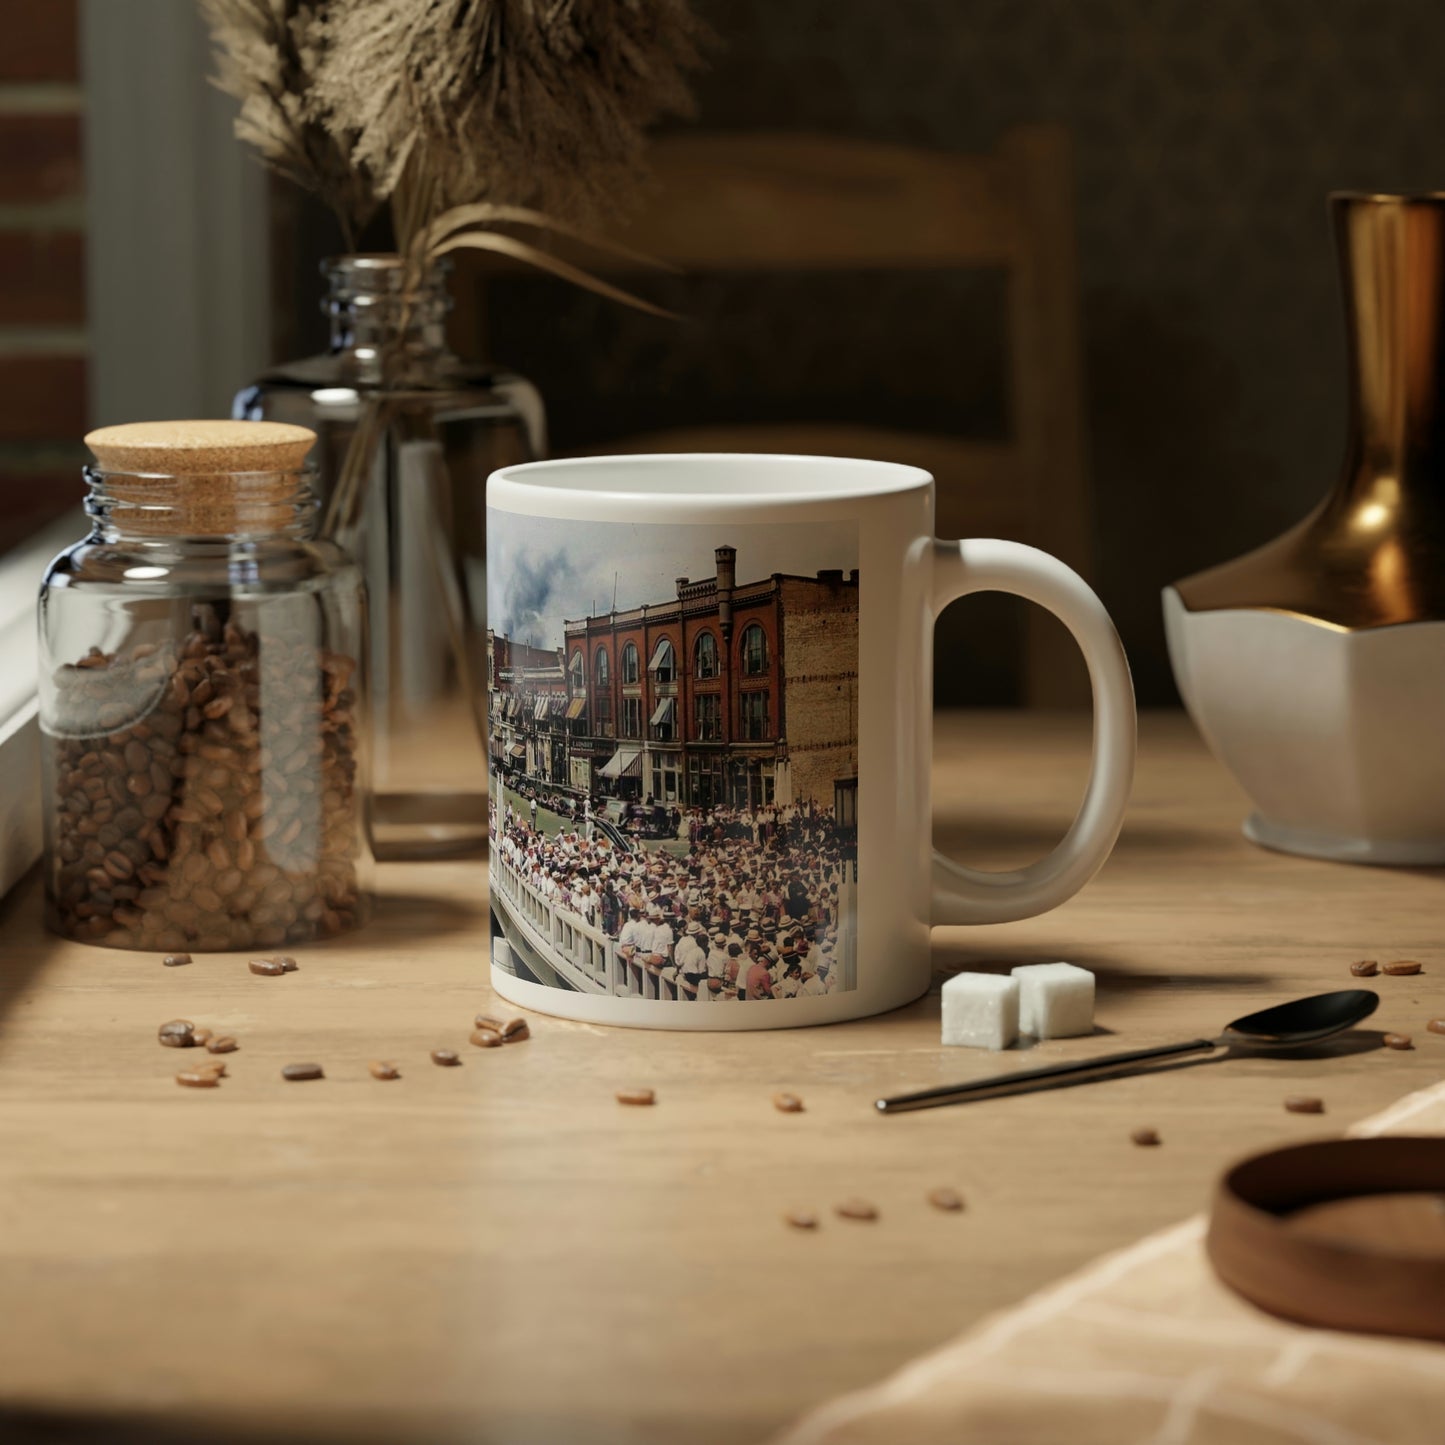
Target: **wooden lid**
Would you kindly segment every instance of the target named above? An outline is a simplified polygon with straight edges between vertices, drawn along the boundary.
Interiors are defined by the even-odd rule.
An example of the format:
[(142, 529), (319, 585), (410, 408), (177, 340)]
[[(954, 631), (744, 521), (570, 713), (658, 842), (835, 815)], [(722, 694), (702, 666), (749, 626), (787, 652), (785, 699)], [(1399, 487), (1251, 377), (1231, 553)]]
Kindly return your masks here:
[(85, 437), (104, 475), (104, 504), (112, 521), (126, 531), (147, 536), (237, 536), (275, 533), (296, 526), (304, 514), (298, 499), (305, 490), (297, 475), (316, 439), (314, 432), (301, 426), (264, 421), (196, 420), (123, 424), (93, 431)]
[(300, 468), (317, 437), (305, 427), (268, 421), (188, 420), (132, 423), (105, 427), (90, 432), (84, 439), (103, 470), (172, 475), (211, 475), (236, 472), (293, 472)]
[(1218, 1183), (1206, 1246), (1212, 1264), (1223, 1281), (1265, 1311), (1317, 1327), (1445, 1340), (1445, 1137), (1385, 1136), (1306, 1143), (1257, 1155), (1233, 1167)]

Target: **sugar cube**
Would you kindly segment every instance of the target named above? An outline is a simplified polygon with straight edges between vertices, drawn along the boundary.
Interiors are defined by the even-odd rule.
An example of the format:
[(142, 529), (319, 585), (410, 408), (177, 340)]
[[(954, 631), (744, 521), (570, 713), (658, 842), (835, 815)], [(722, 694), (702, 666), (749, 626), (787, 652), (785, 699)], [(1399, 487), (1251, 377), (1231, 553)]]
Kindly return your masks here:
[(947, 979), (942, 986), (942, 1042), (946, 1045), (960, 1045), (1000, 1050), (1012, 1046), (1018, 1034), (1020, 988), (1016, 979), (1003, 975), (961, 972)]
[(1011, 971), (1019, 986), (1019, 1025), (1022, 1032), (1040, 1039), (1068, 1037), (1091, 1034), (1094, 1024), (1095, 977), (1089, 970), (1064, 962), (1018, 966)]

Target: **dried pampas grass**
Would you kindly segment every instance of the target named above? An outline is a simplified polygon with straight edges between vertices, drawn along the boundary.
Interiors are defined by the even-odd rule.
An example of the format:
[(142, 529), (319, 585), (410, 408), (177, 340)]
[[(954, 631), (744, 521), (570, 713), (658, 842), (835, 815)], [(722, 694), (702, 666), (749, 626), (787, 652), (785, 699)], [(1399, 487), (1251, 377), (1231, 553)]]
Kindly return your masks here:
[(321, 25), (332, 61), (316, 77), (322, 107), (354, 134), (356, 158), (375, 176), (380, 193), (400, 199), (408, 234), (450, 207), (477, 201), (533, 207), (558, 218), (597, 223), (623, 206), (642, 175), (645, 129), (659, 117), (691, 110), (684, 73), (697, 65), (704, 31), (684, 0), (354, 0), (330, 7)]
[(219, 50), (219, 83), (243, 103), (237, 132), (277, 169), (321, 195), (355, 231), (379, 201), (390, 202), (400, 250), (452, 208), (479, 202), (536, 209), (555, 219), (596, 224), (624, 210), (643, 175), (645, 128), (663, 116), (691, 111), (685, 73), (697, 66), (709, 34), (684, 0), (201, 0)]
[(317, 102), (316, 79), (323, 66), (326, 42), (322, 24), (325, 0), (199, 0), (216, 48), (216, 85), (241, 103), (234, 129), (239, 139), (252, 146), (268, 165), (298, 185), (316, 194), (338, 217), (348, 249), (354, 248), (357, 236), (380, 204), (365, 167), (354, 154), (350, 136), (323, 116)]

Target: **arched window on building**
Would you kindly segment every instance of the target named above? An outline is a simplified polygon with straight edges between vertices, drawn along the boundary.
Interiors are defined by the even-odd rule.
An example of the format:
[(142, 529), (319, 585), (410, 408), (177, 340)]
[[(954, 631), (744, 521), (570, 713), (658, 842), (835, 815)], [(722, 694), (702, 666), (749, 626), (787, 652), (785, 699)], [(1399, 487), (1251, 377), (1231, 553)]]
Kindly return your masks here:
[(699, 635), (695, 647), (695, 677), (699, 679), (710, 679), (718, 676), (718, 651), (715, 637), (709, 632), (704, 632)]
[(608, 686), (610, 679), (610, 672), (608, 655), (605, 648), (599, 647), (595, 655), (594, 670), (594, 682), (599, 688)]
[(621, 656), (621, 679), (624, 684), (635, 683), (639, 682), (639, 655), (635, 644), (629, 641), (624, 647)]
[(649, 670), (654, 676), (657, 682), (667, 684), (675, 681), (677, 675), (675, 650), (671, 641), (665, 637), (658, 641), (649, 662)]
[(740, 645), (742, 662), (742, 670), (745, 676), (759, 676), (765, 674), (768, 668), (768, 653), (766, 637), (762, 627), (756, 623), (752, 623), (743, 632)]

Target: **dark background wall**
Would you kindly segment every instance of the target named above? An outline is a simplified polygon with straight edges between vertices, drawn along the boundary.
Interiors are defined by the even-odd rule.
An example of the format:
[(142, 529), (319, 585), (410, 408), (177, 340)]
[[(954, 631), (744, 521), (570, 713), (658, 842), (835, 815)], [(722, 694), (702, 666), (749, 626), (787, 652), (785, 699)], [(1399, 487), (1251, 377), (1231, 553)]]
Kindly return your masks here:
[[(801, 128), (945, 149), (987, 150), (1010, 125), (1049, 120), (1068, 127), (1075, 149), (1087, 393), (1100, 589), (1126, 637), (1142, 702), (1174, 701), (1159, 615), (1161, 586), (1267, 539), (1306, 511), (1333, 478), (1343, 433), (1343, 357), (1324, 197), (1331, 188), (1432, 188), (1445, 185), (1445, 7), (1433, 0), (732, 0), (704, 3), (724, 43), (699, 85), (699, 123), (709, 129)], [(693, 319), (673, 328), (534, 280), (494, 286), (487, 307), (491, 355), (532, 375), (548, 399), (558, 449), (583, 447), (637, 431), (704, 421), (849, 418), (979, 435), (1003, 429), (999, 289), (988, 278), (914, 277), (695, 278), (671, 296)]]
[(1436, 0), (891, 0), (887, 5), (811, 0), (730, 0), (713, 11), (730, 47), (701, 86), (701, 113), (708, 126), (745, 128), (787, 124), (951, 149), (985, 148), (1010, 124), (1043, 119), (1065, 123), (1074, 138), (1088, 394), (1101, 590), (1125, 633), (1143, 700), (1172, 698), (1157, 592), (1167, 582), (1266, 539), (1307, 510), (1332, 478), (1343, 433), (1343, 352), (1324, 197), (1333, 188), (1445, 187), (1445, 8)]

